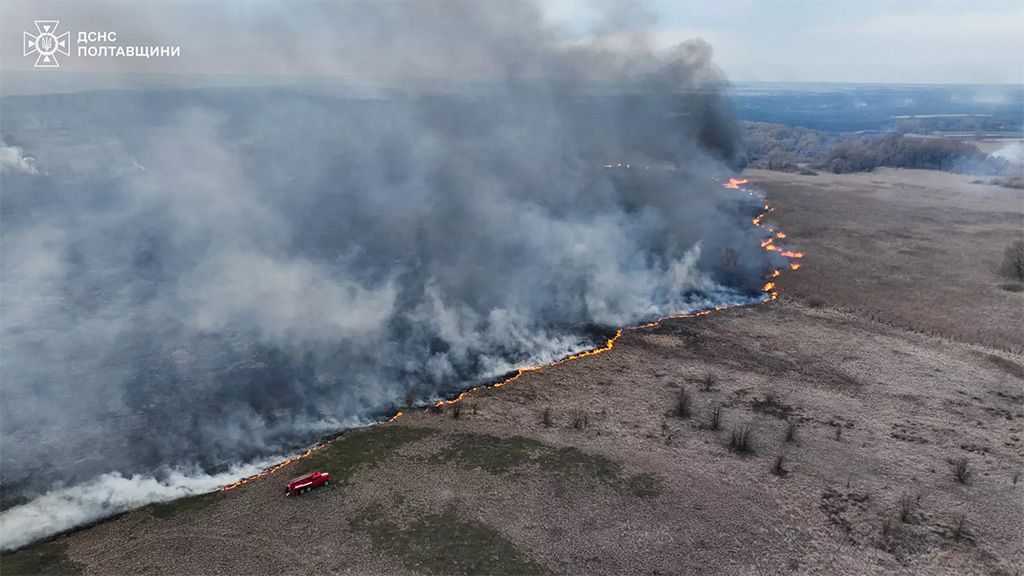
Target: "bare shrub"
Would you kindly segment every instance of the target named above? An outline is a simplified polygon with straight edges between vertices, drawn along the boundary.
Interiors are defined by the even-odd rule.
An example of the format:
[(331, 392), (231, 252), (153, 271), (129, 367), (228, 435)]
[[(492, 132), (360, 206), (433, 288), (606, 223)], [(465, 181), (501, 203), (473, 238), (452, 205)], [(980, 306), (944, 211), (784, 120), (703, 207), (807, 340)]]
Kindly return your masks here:
[(965, 515), (959, 514), (954, 523), (953, 530), (953, 536), (956, 540), (960, 540), (968, 534), (968, 532)]
[(836, 441), (841, 441), (843, 430), (843, 428), (841, 424), (835, 424), (835, 435), (834, 437)]
[(784, 477), (788, 474), (788, 470), (785, 467), (785, 458), (784, 454), (779, 454), (776, 458), (772, 466), (771, 470), (773, 474), (780, 477)]
[(680, 390), (677, 396), (676, 404), (674, 410), (674, 415), (680, 418), (689, 418), (692, 414), (692, 398), (684, 386)]
[(574, 429), (581, 430), (588, 428), (589, 424), (589, 415), (585, 411), (579, 410), (573, 413), (573, 423), (572, 425)]
[(901, 497), (899, 501), (899, 517), (902, 523), (908, 523), (914, 520), (916, 512), (920, 506), (921, 494), (906, 494)]
[(954, 473), (956, 479), (960, 484), (967, 484), (973, 474), (973, 471), (970, 466), (969, 462), (966, 457), (960, 457), (953, 461)]
[(1024, 240), (1018, 240), (1011, 243), (1004, 252), (1004, 256), (1000, 268), (1000, 273), (1009, 278), (1020, 282), (1024, 282)]
[(713, 390), (716, 382), (716, 377), (710, 373), (706, 373), (701, 382), (701, 389), (706, 392), (709, 392)]
[(728, 446), (731, 451), (743, 454), (748, 454), (754, 452), (753, 439), (753, 435), (749, 425), (741, 425), (731, 431), (730, 438)]
[(450, 412), (453, 419), (457, 419), (460, 418), (462, 410), (462, 406), (461, 402), (456, 402), (450, 405)]
[(542, 423), (544, 427), (549, 428), (553, 427), (554, 424), (551, 407), (547, 407), (543, 410), (542, 417)]
[(713, 409), (711, 415), (710, 421), (708, 426), (710, 430), (720, 430), (722, 426), (722, 419), (723, 409), (721, 405), (716, 405)]
[(796, 438), (797, 423), (793, 422), (789, 422), (786, 429), (785, 438), (785, 442), (790, 443), (794, 442)]

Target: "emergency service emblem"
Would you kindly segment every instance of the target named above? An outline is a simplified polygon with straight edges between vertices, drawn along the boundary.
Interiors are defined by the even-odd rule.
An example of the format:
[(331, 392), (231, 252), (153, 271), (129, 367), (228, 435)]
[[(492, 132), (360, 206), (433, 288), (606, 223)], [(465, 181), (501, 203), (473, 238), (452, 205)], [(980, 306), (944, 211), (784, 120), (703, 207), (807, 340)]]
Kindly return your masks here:
[(69, 55), (69, 32), (65, 32), (59, 36), (55, 33), (60, 20), (38, 20), (34, 21), (38, 34), (34, 35), (25, 30), (23, 38), (24, 53), (25, 57), (37, 53), (35, 68), (58, 68), (57, 54)]

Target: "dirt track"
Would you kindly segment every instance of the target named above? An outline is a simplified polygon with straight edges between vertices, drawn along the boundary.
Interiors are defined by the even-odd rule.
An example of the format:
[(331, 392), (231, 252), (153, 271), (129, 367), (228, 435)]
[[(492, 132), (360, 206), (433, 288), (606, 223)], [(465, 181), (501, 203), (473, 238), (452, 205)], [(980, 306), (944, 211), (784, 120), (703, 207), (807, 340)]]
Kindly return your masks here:
[[(803, 269), (782, 277), (780, 301), (626, 332), (611, 352), (528, 374), (507, 387), (479, 392), (464, 401), (460, 413), (415, 412), (387, 425), (349, 435), (314, 457), (236, 491), (152, 506), (3, 559), (4, 575), (24, 568), (90, 573), (406, 573), (809, 574), (1015, 574), (1024, 561), (1024, 356), (1024, 293), (1006, 290), (994, 270), (1003, 247), (1024, 233), (1024, 195), (1019, 191), (969, 184), (957, 175), (888, 170), (877, 174), (815, 177), (754, 171), (751, 183), (765, 187), (791, 243), (808, 252)], [(311, 468), (329, 469), (339, 481), (300, 499), (282, 497), (282, 480)], [(729, 450), (730, 433), (745, 424), (752, 431), (754, 451), (746, 455)], [(685, 419), (671, 413), (684, 386), (693, 412)], [(956, 480), (953, 462), (964, 457), (972, 474), (964, 484)], [(715, 406), (722, 407), (722, 430), (708, 429)], [(794, 442), (785, 441), (788, 425), (796, 425)], [(702, 384), (707, 374), (715, 378), (709, 391)]]

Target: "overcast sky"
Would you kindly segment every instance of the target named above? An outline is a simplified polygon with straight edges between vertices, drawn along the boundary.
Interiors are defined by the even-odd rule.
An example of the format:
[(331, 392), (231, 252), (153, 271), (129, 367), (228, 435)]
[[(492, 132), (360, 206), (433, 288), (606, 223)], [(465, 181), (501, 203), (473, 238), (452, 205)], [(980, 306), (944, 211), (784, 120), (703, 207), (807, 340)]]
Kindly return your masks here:
[(715, 2), (684, 2), (661, 0), (652, 4), (659, 18), (656, 34), (663, 43), (699, 35), (713, 44), (717, 63), (735, 80), (932, 83), (1024, 83), (1024, 0), (997, 1), (813, 0), (722, 0)]
[[(646, 24), (654, 47), (666, 47), (687, 39), (702, 38), (713, 44), (715, 61), (733, 81), (895, 82), (904, 83), (1024, 83), (1024, 0), (983, 1), (657, 0), (641, 4), (578, 0), (545, 1), (544, 17), (554, 25), (553, 32), (568, 43), (584, 41), (598, 33), (613, 37)], [(32, 72), (51, 75), (79, 72), (296, 76), (301, 75), (337, 76), (360, 75), (386, 64), (391, 55), (415, 63), (408, 53), (402, 56), (404, 38), (389, 37), (386, 29), (362, 25), (359, 14), (380, 7), (294, 2), (227, 0), (216, 2), (163, 1), (91, 1), (5, 0), (0, 6), (0, 70), (31, 70), (35, 57), (22, 55), (22, 30), (33, 31), (33, 19), (61, 19), (61, 31), (72, 31), (71, 56), (63, 58), (61, 70)], [(79, 30), (117, 30), (120, 45), (181, 45), (180, 59), (78, 58), (74, 36)], [(379, 47), (373, 55), (359, 51), (367, 45)], [(386, 10), (401, 12), (401, 5), (391, 2)], [(502, 11), (501, 4), (491, 1), (487, 8)], [(450, 35), (461, 34), (455, 22)], [(463, 47), (453, 60), (470, 51)]]

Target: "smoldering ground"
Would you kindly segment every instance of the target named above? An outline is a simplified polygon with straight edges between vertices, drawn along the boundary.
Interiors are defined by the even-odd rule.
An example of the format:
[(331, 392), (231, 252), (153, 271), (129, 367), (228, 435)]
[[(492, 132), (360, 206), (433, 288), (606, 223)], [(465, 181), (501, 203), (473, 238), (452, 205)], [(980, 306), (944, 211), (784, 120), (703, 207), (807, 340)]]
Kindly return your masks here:
[[(102, 91), (3, 99), (3, 139), (18, 162), (4, 162), (2, 218), (2, 434), (4, 505), (64, 502), (53, 494), (84, 494), (106, 474), (157, 474), (159, 482), (174, 483), (174, 467), (191, 466), (205, 475), (299, 446), (320, 435), (359, 423), (410, 396), (422, 402), (528, 363), (550, 360), (589, 346), (594, 326), (613, 326), (695, 308), (757, 300), (761, 277), (772, 267), (750, 222), (758, 203), (716, 182), (742, 161), (734, 122), (707, 45), (698, 41), (659, 54), (648, 49), (639, 30), (630, 30), (627, 41), (558, 43), (530, 4), (412, 4), (362, 8), (377, 35), (362, 38), (370, 46), (406, 32), (416, 36), (416, 63), (447, 59), (462, 45), (479, 46), (495, 80), (412, 90), (392, 68), (387, 89), (297, 88)], [(131, 498), (116, 506), (90, 507), (88, 498), (76, 497), (76, 513), (35, 516), (18, 507), (4, 514), (3, 546), (19, 545), (14, 517), (45, 518), (50, 533), (141, 502)]]

